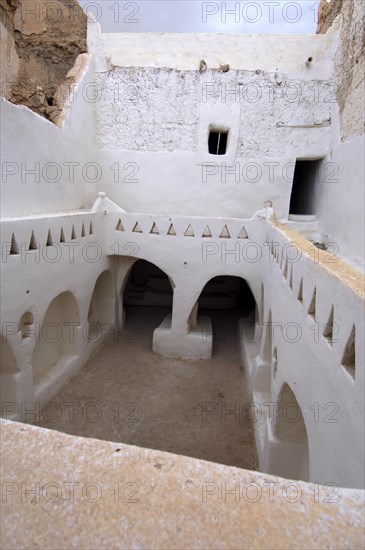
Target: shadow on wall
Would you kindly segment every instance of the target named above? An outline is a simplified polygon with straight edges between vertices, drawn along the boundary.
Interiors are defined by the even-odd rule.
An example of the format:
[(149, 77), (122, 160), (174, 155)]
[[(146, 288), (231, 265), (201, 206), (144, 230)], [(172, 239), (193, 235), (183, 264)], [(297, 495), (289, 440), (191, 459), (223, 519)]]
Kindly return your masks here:
[(307, 433), (301, 409), (293, 392), (286, 382), (280, 391), (277, 402), (278, 404), (274, 425), (274, 435), (278, 440), (282, 452), (278, 456), (278, 462), (273, 472), (278, 471), (277, 475), (281, 475), (287, 478), (309, 481), (310, 477), (309, 460), (309, 450)]
[(113, 281), (112, 276), (110, 271), (104, 271), (98, 278), (95, 285), (90, 303), (87, 320), (88, 324), (87, 337), (90, 342), (97, 342), (103, 334), (115, 323), (115, 299)]
[(73, 294), (67, 291), (62, 293), (52, 300), (48, 308), (41, 327), (39, 337), (34, 350), (32, 361), (34, 386), (38, 385), (43, 377), (49, 377), (52, 371), (63, 359), (77, 354), (77, 340), (73, 328), (80, 324), (79, 312), (77, 302)]

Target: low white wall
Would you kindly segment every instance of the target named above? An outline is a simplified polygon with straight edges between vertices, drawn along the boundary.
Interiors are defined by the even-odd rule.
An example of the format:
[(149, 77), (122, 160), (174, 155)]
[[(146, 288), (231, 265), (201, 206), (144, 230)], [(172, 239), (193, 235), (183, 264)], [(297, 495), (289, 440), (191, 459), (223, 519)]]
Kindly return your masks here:
[[(364, 320), (363, 315), (364, 299), (361, 275), (328, 253), (320, 251), (298, 234), (268, 228), (265, 256), (266, 266), (262, 272), (264, 287), (264, 323), (258, 328), (262, 337), (259, 357), (251, 352), (252, 344), (244, 331), (241, 336), (248, 379), (253, 392), (255, 402), (262, 414), (255, 426), (256, 439), (261, 470), (293, 477), (292, 464), (284, 465), (283, 460), (287, 454), (297, 452), (293, 445), (283, 454), (281, 441), (275, 435), (276, 425), (280, 419), (278, 411), (279, 395), (284, 385), (288, 384), (296, 400), (287, 412), (288, 427), (293, 422), (299, 424), (297, 414), (301, 411), (307, 432), (309, 452), (309, 480), (324, 483), (332, 483), (350, 487), (364, 487), (364, 451), (363, 444), (364, 422)], [(343, 356), (354, 328), (355, 334), (355, 355), (352, 367), (348, 371), (343, 364)], [(329, 321), (333, 332), (332, 339), (326, 338)]]
[[(10, 346), (15, 362), (14, 368), (8, 368), (8, 363), (2, 365), (2, 398), (5, 415), (21, 414), (21, 402), (31, 408), (34, 402), (44, 403), (54, 395), (77, 370), (81, 368), (100, 343), (103, 335), (88, 341), (88, 314), (96, 280), (106, 270), (111, 270), (115, 279), (116, 265), (103, 253), (103, 217), (93, 213), (78, 213), (47, 217), (26, 218), (1, 222), (2, 244), (2, 284), (4, 289), (1, 302), (1, 332), (2, 344)], [(52, 313), (52, 318), (47, 317), (48, 308), (53, 300), (65, 292), (75, 306), (75, 311), (71, 308), (62, 309), (63, 299)], [(32, 322), (27, 328), (26, 338), (22, 333), (20, 323), (22, 316), (29, 311)], [(48, 374), (40, 377), (42, 366), (51, 369)], [(29, 251), (32, 234), (37, 248)], [(33, 372), (32, 364), (34, 358), (40, 373)], [(53, 245), (46, 245), (51, 237)], [(36, 346), (38, 356), (33, 356)], [(113, 321), (108, 328), (113, 329)], [(56, 355), (53, 348), (57, 348)]]

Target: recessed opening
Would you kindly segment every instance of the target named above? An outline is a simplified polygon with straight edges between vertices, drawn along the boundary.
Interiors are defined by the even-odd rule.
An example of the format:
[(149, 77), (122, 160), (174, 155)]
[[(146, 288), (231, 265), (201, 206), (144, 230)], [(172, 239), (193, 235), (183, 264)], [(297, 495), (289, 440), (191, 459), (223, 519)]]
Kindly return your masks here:
[(311, 301), (308, 308), (308, 314), (313, 317), (314, 320), (316, 316), (316, 288), (314, 288)]
[(279, 443), (276, 448), (275, 454), (272, 458), (272, 470), (275, 475), (306, 481), (310, 480), (309, 447), (307, 433), (302, 411), (294, 394), (288, 384), (284, 384), (278, 397), (277, 404), (277, 410), (275, 414), (273, 432)]
[(355, 368), (356, 362), (355, 364), (356, 359), (355, 344), (356, 333), (355, 326), (353, 326), (351, 333), (347, 341), (343, 354), (342, 361), (342, 365), (350, 376), (355, 380)]
[(19, 323), (19, 330), (21, 334), (22, 341), (30, 337), (31, 331), (32, 325), (33, 327), (34, 321), (33, 316), (31, 312), (27, 312), (22, 315), (22, 316)]
[(292, 215), (310, 215), (312, 216), (316, 214), (316, 194), (319, 181), (320, 168), (322, 160), (297, 160), (295, 167), (292, 190), (291, 194), (289, 214)]
[(16, 241), (14, 233), (12, 234), (10, 250), (10, 255), (15, 255), (19, 254), (19, 247), (17, 241)]
[(228, 138), (228, 131), (220, 130), (210, 130), (209, 134), (208, 143), (209, 154), (220, 155), (225, 155), (226, 153)]
[(75, 331), (79, 323), (79, 314), (78, 305), (74, 296), (71, 292), (66, 291), (54, 298), (48, 307), (47, 311), (44, 318), (33, 354), (32, 361), (34, 383), (36, 387), (50, 383), (51, 379), (60, 374), (65, 367), (66, 362), (71, 361), (75, 356), (77, 352), (77, 339), (74, 337), (70, 337), (70, 333), (62, 328), (68, 326), (73, 326)]
[(168, 276), (160, 269), (155, 265), (144, 260), (139, 260), (133, 266), (131, 270), (125, 287), (123, 305), (132, 313), (132, 309), (139, 306), (148, 307), (167, 308), (165, 314), (172, 310), (173, 290)]

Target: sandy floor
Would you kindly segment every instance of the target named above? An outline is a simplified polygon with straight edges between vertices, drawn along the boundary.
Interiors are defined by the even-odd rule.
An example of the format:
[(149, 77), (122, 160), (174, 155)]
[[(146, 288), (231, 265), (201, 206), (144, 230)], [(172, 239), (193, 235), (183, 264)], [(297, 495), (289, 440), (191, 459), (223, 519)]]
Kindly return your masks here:
[(245, 382), (240, 364), (236, 336), (237, 317), (234, 312), (201, 312), (212, 314), (215, 338), (213, 359), (206, 361), (186, 361), (164, 358), (153, 353), (151, 349), (153, 331), (169, 311), (164, 308), (152, 308), (132, 307), (127, 310), (127, 326), (118, 339), (107, 342), (99, 351), (44, 409), (45, 413), (39, 424), (44, 427), (71, 434), (142, 446), (250, 469), (256, 469), (256, 456), (253, 438), (253, 424), (249, 421), (245, 406), (252, 401), (245, 388)]

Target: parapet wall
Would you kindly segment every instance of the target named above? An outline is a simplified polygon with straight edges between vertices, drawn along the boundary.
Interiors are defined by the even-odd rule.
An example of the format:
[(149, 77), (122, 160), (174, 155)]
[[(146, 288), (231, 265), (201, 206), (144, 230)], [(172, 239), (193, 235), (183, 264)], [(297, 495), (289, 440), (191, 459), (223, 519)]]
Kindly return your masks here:
[[(335, 486), (325, 487), (316, 483), (292, 482), (282, 478), (167, 453), (114, 443), (72, 436), (17, 423), (3, 422), (1, 427), (4, 450), (1, 463), (3, 491), (2, 506), (2, 545), (8, 549), (59, 548), (171, 548), (253, 549), (328, 548), (358, 549), (363, 547), (364, 491), (339, 489)], [(14, 516), (22, 527), (14, 528)]]

